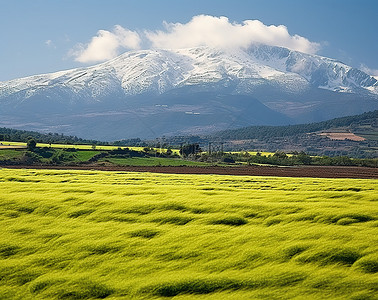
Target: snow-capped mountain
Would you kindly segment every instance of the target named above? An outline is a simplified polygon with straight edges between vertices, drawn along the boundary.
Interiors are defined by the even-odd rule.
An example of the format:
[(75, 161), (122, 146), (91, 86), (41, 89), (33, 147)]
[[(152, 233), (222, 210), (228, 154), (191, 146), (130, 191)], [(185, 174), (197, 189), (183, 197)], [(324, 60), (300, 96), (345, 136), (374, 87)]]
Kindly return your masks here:
[(261, 45), (255, 45), (246, 50), (224, 50), (205, 47), (169, 50), (145, 50), (128, 52), (112, 60), (94, 66), (0, 82), (0, 111), (2, 118), (0, 125), (73, 134), (106, 140), (131, 137), (151, 137), (163, 134), (195, 133), (256, 124), (280, 124), (321, 120), (327, 118), (357, 113), (378, 108), (378, 80), (361, 71), (329, 58), (292, 51), (284, 48)]

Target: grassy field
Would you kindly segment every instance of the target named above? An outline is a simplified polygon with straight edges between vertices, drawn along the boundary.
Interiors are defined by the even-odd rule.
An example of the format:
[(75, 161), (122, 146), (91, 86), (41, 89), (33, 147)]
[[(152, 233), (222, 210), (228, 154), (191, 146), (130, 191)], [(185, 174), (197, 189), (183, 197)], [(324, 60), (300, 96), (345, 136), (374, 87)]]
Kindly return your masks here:
[(154, 299), (172, 297), (176, 299), (377, 299), (378, 289), (378, 180), (289, 178), (203, 175), (180, 175), (87, 171), (25, 170), (0, 169), (0, 299), (7, 299)]
[(0, 152), (0, 160), (16, 159), (20, 159), (23, 156), (24, 152), (20, 150), (13, 150), (1, 149)]

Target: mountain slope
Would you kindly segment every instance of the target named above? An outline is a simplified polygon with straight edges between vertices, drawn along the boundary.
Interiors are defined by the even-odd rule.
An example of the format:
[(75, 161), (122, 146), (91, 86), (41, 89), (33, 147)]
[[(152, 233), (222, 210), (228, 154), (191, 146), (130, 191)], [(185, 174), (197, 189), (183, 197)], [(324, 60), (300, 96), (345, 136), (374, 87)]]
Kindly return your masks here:
[(239, 50), (227, 51), (204, 47), (174, 50), (145, 50), (128, 52), (112, 60), (92, 67), (76, 69), (49, 74), (33, 76), (0, 83), (0, 94), (1, 98), (23, 91), (23, 96), (28, 97), (43, 91), (60, 88), (64, 90), (69, 90), (78, 96), (85, 97), (90, 96), (98, 101), (105, 96), (121, 88), (124, 94), (128, 96), (149, 92), (160, 94), (175, 88), (212, 83), (219, 83), (224, 85), (225, 81), (233, 81), (237, 87), (238, 92), (245, 93), (251, 90), (243, 82), (251, 80), (257, 85), (266, 80), (292, 91), (297, 92), (309, 87), (318, 87), (334, 91), (355, 92), (367, 91), (378, 95), (378, 84), (376, 79), (357, 69), (352, 68), (340, 62), (324, 57), (306, 54), (278, 47), (261, 45), (251, 47), (246, 51)]
[(331, 59), (302, 53), (278, 47), (257, 45), (245, 50), (223, 50), (204, 47), (173, 50), (145, 50), (128, 52), (112, 60), (95, 66), (18, 79), (0, 83), (0, 112), (2, 116), (0, 125), (25, 129), (59, 132), (82, 136), (87, 138), (108, 140), (135, 137), (149, 138), (164, 134), (173, 134), (206, 132), (258, 124), (275, 125), (322, 120), (340, 116), (360, 113), (378, 108), (378, 80), (361, 71)]
[(352, 157), (369, 158), (378, 158), (378, 110), (374, 111), (352, 116), (343, 117), (315, 123), (291, 125), (289, 126), (255, 126), (223, 131), (207, 136), (202, 136), (201, 144), (206, 146), (209, 141), (216, 145), (222, 142), (223, 147), (228, 151), (253, 150), (273, 152), (278, 151), (290, 152), (295, 151), (309, 153), (319, 155), (336, 156), (347, 155)]
[(213, 134), (213, 138), (220, 138), (224, 140), (237, 139), (262, 139), (266, 137), (285, 137), (306, 133), (311, 133), (328, 130), (334, 128), (344, 127), (350, 132), (361, 132), (361, 128), (365, 126), (365, 131), (373, 131), (378, 132), (378, 110), (368, 112), (358, 115), (342, 117), (315, 123), (291, 125), (287, 126), (254, 126), (228, 130), (219, 132)]

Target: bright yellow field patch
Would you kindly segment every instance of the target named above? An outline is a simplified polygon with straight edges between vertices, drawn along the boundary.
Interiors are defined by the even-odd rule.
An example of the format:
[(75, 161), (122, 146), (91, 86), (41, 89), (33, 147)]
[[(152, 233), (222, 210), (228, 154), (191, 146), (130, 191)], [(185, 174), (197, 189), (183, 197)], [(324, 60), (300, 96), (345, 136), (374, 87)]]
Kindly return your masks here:
[[(84, 145), (62, 144), (55, 144), (37, 143), (37, 147), (49, 147), (63, 149), (69, 149), (73, 148), (81, 150), (91, 150), (94, 148), (97, 150), (115, 150), (119, 148), (128, 148), (135, 151), (143, 151), (144, 147), (115, 146), (105, 146), (97, 145), (94, 147), (91, 145)], [(0, 141), (3, 145), (18, 146), (25, 146), (28, 144), (26, 143), (20, 142), (16, 142)], [(153, 149), (159, 152), (159, 151), (166, 152), (167, 150), (168, 149), (152, 148)], [(180, 150), (174, 149), (172, 149), (172, 152), (178, 154)]]
[[(246, 151), (242, 152), (234, 151), (229, 153), (236, 154), (241, 154), (248, 153), (250, 155), (254, 156), (258, 154), (258, 153), (263, 156), (272, 156), (276, 153), (272, 152), (268, 152), (262, 151), (261, 152), (257, 151)], [(289, 154), (289, 153), (285, 155), (289, 156), (287, 157), (292, 157), (293, 155), (294, 154)]]
[(202, 175), (179, 175), (91, 171), (21, 170), (0, 169), (0, 294), (3, 299), (90, 299), (96, 298), (149, 299), (175, 296), (180, 299), (373, 299), (378, 294), (378, 233), (377, 180), (290, 178)]

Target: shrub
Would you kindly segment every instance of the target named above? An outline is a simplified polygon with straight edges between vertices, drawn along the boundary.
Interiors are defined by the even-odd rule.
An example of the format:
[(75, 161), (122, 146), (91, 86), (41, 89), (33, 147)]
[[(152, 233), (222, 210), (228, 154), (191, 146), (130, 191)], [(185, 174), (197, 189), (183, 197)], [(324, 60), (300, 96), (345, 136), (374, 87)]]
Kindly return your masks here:
[(36, 147), (36, 143), (37, 144), (35, 140), (32, 138), (28, 138), (27, 143), (27, 148), (29, 151), (33, 151)]

